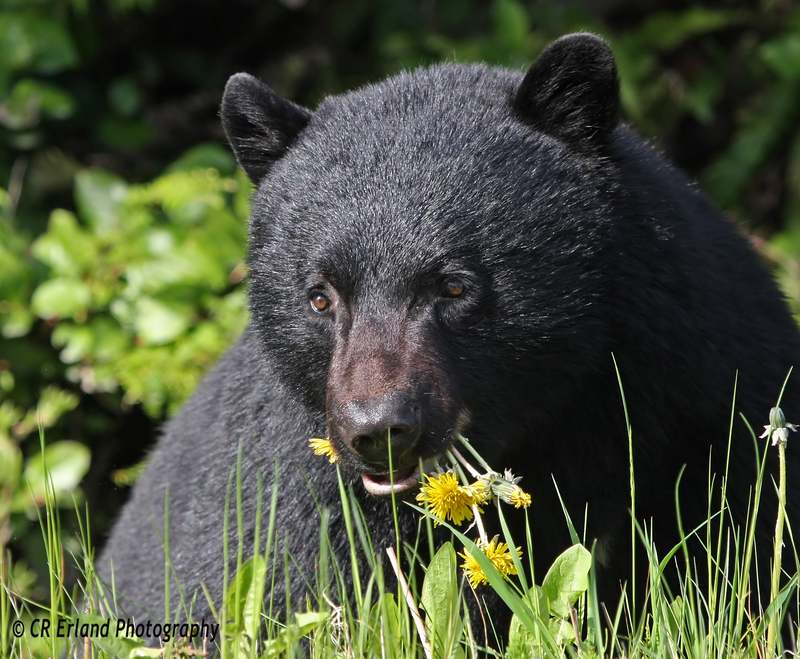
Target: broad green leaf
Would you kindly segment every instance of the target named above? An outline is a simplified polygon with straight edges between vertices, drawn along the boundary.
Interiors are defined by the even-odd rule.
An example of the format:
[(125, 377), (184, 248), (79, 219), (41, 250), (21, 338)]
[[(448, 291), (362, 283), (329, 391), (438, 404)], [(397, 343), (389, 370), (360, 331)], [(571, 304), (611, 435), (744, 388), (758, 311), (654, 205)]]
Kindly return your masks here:
[(329, 617), (329, 613), (324, 611), (311, 611), (307, 612), (299, 612), (295, 614), (295, 622), (299, 635), (304, 636), (325, 623)]
[(384, 593), (375, 605), (376, 617), (376, 623), (383, 626), (385, 638), (401, 638), (402, 630), (400, 611), (394, 596), (392, 593)]
[(31, 303), (32, 309), (39, 317), (47, 319), (52, 318), (74, 318), (86, 312), (91, 302), (91, 294), (87, 285), (79, 279), (62, 277), (49, 280), (40, 285), (34, 292)]
[(83, 324), (69, 324), (62, 322), (57, 325), (52, 334), (51, 339), (54, 346), (62, 348), (59, 356), (62, 362), (66, 364), (71, 364), (79, 362), (89, 354), (92, 346), (93, 338), (91, 328)]
[[(544, 646), (540, 635), (524, 626), (515, 613), (512, 617), (509, 629), (508, 644), (506, 651), (506, 659), (536, 659), (544, 654)], [(525, 596), (532, 609), (538, 614), (538, 618), (545, 624), (549, 621), (549, 606), (545, 595), (539, 586), (533, 585)]]
[[(441, 526), (447, 528), (464, 547), (465, 552), (470, 552), (487, 578), (491, 587), (514, 614), (518, 616), (521, 624), (527, 629), (533, 632), (539, 630), (543, 633), (544, 645), (548, 652), (554, 650), (555, 646), (552, 638), (541, 621), (534, 617), (529, 604), (513, 590), (505, 578), (479, 548), (475, 542), (461, 532), (457, 528), (446, 522), (441, 522)], [(413, 504), (407, 504), (423, 516), (430, 516), (430, 512)]]
[(761, 45), (760, 50), (761, 57), (773, 71), (783, 79), (789, 81), (797, 81), (800, 77), (800, 31), (784, 34)]
[(65, 440), (56, 442), (45, 446), (44, 452), (35, 453), (27, 462), (24, 471), (25, 491), (21, 501), (40, 505), (44, 502), (47, 489), (48, 477), (52, 485), (53, 491), (57, 499), (62, 496), (71, 493), (78, 485), (88, 470), (90, 463), (90, 452), (86, 446), (76, 441)]
[(29, 331), (34, 321), (34, 317), (30, 312), (28, 308), (18, 303), (15, 303), (9, 300), (6, 304), (6, 307), (0, 315), (0, 334), (5, 338), (17, 338), (26, 335)]
[(6, 435), (10, 435), (11, 428), (23, 418), (24, 412), (19, 407), (15, 405), (9, 400), (0, 400), (0, 433)]
[(18, 130), (35, 126), (44, 117), (59, 119), (67, 118), (72, 114), (74, 107), (73, 99), (68, 93), (54, 85), (30, 79), (22, 79), (15, 84), (3, 105), (5, 112), (0, 113), (0, 122), (12, 130)]
[(328, 612), (306, 612), (306, 613), (295, 613), (295, 621), (288, 625), (278, 633), (276, 637), (268, 640), (264, 645), (264, 650), (261, 655), (261, 659), (267, 659), (280, 656), (299, 641), (304, 636), (325, 624), (329, 616)]
[(108, 317), (98, 317), (93, 319), (90, 325), (90, 330), (92, 334), (92, 344), (91, 349), (93, 359), (99, 362), (108, 362), (122, 356), (125, 350), (130, 349), (129, 338), (117, 322)]
[(588, 574), (591, 567), (591, 553), (580, 544), (576, 544), (566, 550), (556, 558), (543, 580), (542, 589), (548, 601), (551, 614), (564, 618), (568, 618), (571, 607), (588, 587)]
[(267, 567), (266, 562), (261, 554), (256, 554), (251, 558), (243, 563), (232, 580), (228, 590), (226, 604), (226, 617), (229, 622), (229, 633), (233, 634), (258, 629), (260, 622), (261, 605), (263, 600), (266, 578)]
[(131, 349), (131, 339), (112, 318), (101, 316), (92, 319), (89, 324), (71, 324), (64, 322), (58, 324), (54, 330), (51, 339), (54, 346), (62, 349), (59, 355), (62, 362), (66, 364), (71, 364), (86, 360), (92, 362), (107, 362), (122, 356), (123, 351)]
[(5, 14), (0, 14), (0, 50), (4, 58), (4, 67), (13, 70), (29, 66), (42, 73), (54, 73), (74, 66), (77, 62), (77, 54), (71, 38), (62, 24), (54, 17), (48, 17), (32, 12), (10, 12)]
[(193, 317), (193, 312), (190, 306), (183, 304), (164, 302), (153, 298), (143, 297), (136, 301), (136, 313), (134, 317), (134, 327), (137, 335), (145, 345), (160, 345), (170, 342), (183, 333), (188, 327)]
[(106, 171), (89, 169), (78, 173), (75, 180), (75, 197), (80, 216), (100, 235), (107, 234), (116, 230), (120, 227), (122, 206), (128, 191), (127, 185), (120, 179)]
[(58, 275), (77, 276), (90, 269), (95, 263), (97, 252), (92, 236), (82, 230), (73, 214), (67, 211), (58, 209), (51, 213), (47, 231), (33, 243), (32, 252), (38, 259), (45, 263)]
[(422, 588), (421, 603), (429, 622), (428, 627), (431, 641), (437, 656), (450, 656), (455, 642), (460, 634), (461, 621), (456, 553), (451, 542), (446, 542), (439, 548), (427, 568)]

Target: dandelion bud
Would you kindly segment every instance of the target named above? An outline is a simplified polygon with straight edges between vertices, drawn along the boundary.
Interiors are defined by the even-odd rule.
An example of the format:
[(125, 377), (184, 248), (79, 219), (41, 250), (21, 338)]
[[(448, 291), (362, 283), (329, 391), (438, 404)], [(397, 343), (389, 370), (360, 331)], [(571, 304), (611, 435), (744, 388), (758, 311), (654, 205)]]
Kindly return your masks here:
[(780, 407), (774, 407), (770, 409), (769, 419), (770, 425), (774, 428), (783, 428), (786, 424), (786, 419), (784, 413)]
[(773, 407), (770, 411), (769, 418), (770, 424), (764, 426), (764, 431), (759, 437), (764, 438), (769, 437), (771, 441), (772, 446), (786, 445), (788, 441), (789, 431), (797, 432), (798, 426), (792, 423), (788, 423), (782, 410), (780, 407)]
[(499, 475), (491, 483), (492, 492), (503, 501), (517, 508), (527, 508), (531, 502), (531, 496), (520, 487), (517, 483), (522, 479), (514, 476), (510, 470), (506, 470), (501, 478)]

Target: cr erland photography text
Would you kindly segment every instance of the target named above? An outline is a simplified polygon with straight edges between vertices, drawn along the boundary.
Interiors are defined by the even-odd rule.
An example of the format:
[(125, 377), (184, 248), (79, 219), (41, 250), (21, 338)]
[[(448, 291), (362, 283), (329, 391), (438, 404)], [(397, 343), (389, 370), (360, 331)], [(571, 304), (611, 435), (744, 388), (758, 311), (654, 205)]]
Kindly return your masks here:
[[(175, 639), (183, 639), (187, 641), (203, 641), (214, 642), (218, 635), (219, 627), (218, 623), (209, 623), (203, 620), (199, 622), (189, 623), (154, 622), (150, 620), (138, 621), (129, 618), (125, 619), (83, 620), (79, 617), (73, 619), (61, 618), (54, 620), (47, 618), (33, 618), (28, 623), (30, 636), (36, 638), (122, 638), (127, 637), (158, 638), (165, 642)], [(22, 636), (25, 631), (25, 623), (18, 619), (12, 627), (16, 636)]]

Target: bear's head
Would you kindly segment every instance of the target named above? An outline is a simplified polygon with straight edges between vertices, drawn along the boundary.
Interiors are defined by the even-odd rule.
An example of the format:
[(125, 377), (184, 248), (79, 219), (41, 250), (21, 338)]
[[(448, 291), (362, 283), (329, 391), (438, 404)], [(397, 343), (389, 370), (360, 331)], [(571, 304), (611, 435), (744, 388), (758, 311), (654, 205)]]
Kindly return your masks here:
[(545, 416), (557, 418), (561, 402), (578, 391), (582, 377), (607, 363), (608, 310), (601, 308), (608, 276), (606, 252), (611, 249), (613, 170), (606, 155), (618, 118), (618, 85), (613, 57), (606, 43), (591, 34), (575, 34), (557, 40), (544, 51), (526, 75), (487, 66), (446, 64), (399, 75), (350, 93), (325, 99), (313, 113), (284, 99), (249, 74), (237, 74), (228, 81), (222, 104), (223, 125), (237, 159), (257, 187), (253, 200), (249, 253), (251, 320), (274, 373), (323, 426), (371, 494), (390, 493), (387, 442), (391, 438), (396, 493), (413, 487), (418, 460), (440, 455), (458, 431), (471, 437), (488, 458), (501, 458), (506, 446), (535, 439), (529, 434)]

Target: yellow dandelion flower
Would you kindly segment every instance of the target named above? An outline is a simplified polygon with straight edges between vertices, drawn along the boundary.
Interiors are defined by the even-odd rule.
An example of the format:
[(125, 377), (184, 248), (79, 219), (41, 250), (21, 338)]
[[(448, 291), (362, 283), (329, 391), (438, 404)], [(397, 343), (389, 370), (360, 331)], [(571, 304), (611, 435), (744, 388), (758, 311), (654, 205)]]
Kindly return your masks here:
[(313, 450), (314, 454), (327, 457), (331, 464), (335, 463), (340, 458), (330, 439), (316, 438), (311, 438), (309, 441), (309, 445)]
[(473, 516), (471, 508), (474, 500), (468, 489), (460, 485), (454, 473), (446, 472), (441, 474), (425, 475), (420, 491), (417, 495), (417, 501), (431, 512), (438, 522), (450, 518), (454, 524), (458, 525), (465, 519), (470, 520)]
[[(517, 573), (510, 550), (505, 542), (500, 542), (498, 536), (494, 536), (487, 544), (480, 541), (477, 544), (479, 548), (502, 576), (506, 578)], [(470, 552), (466, 550), (458, 554), (465, 560), (461, 565), (472, 589), (488, 583), (488, 579), (479, 563)], [(518, 554), (521, 558), (521, 550), (517, 548)]]
[(472, 499), (473, 503), (479, 506), (486, 504), (490, 499), (492, 494), (490, 486), (484, 480), (478, 480), (464, 488)]
[(532, 501), (531, 495), (517, 486), (515, 490), (509, 497), (509, 503), (516, 508), (526, 508), (530, 506)]

